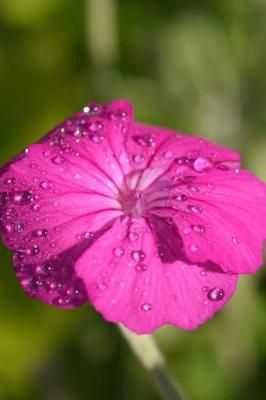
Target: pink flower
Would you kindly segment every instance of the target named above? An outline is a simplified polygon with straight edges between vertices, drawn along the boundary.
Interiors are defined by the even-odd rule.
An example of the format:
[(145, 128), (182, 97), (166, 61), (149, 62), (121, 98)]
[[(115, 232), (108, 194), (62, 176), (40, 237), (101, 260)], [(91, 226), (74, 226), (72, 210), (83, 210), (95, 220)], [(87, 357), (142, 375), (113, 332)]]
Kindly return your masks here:
[(253, 274), (263, 263), (262, 254), (265, 231), (266, 185), (246, 170), (240, 169), (239, 154), (201, 138), (183, 135), (164, 129), (133, 122), (131, 103), (121, 100), (106, 106), (92, 104), (66, 121), (9, 163), (1, 170), (0, 203), (1, 226), (5, 245), (15, 252), (14, 263), (17, 276), (27, 294), (49, 304), (71, 309), (89, 301), (108, 321), (122, 323), (137, 334), (148, 333), (166, 323), (187, 329), (193, 329), (208, 319), (226, 303), (234, 292), (239, 274)]

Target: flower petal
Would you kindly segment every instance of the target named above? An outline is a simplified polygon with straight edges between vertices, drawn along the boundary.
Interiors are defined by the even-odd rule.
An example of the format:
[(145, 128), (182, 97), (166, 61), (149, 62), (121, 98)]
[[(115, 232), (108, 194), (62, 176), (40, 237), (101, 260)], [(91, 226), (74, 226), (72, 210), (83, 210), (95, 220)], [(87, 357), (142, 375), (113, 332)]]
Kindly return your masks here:
[(225, 271), (237, 273), (254, 273), (263, 263), (263, 247), (266, 230), (266, 222), (264, 217), (266, 212), (266, 192), (265, 185), (251, 174), (243, 170), (231, 171), (224, 172), (216, 171), (204, 176), (199, 177), (190, 185), (180, 185), (172, 202), (173, 208), (167, 207), (159, 200), (151, 212), (176, 225), (182, 238), (186, 255), (191, 263), (201, 263), (209, 261), (219, 264)]
[(77, 274), (84, 282), (91, 302), (97, 310), (101, 312), (106, 319), (113, 322), (120, 322), (138, 334), (150, 333), (157, 328), (168, 323), (186, 329), (192, 329), (212, 317), (214, 313), (224, 306), (235, 290), (237, 279), (237, 275), (226, 274), (222, 272), (207, 271), (196, 265), (190, 265), (178, 261), (172, 264), (163, 264), (158, 256), (157, 247), (151, 231), (144, 220), (136, 220), (130, 223), (127, 228), (123, 220), (117, 220), (113, 227), (104, 233), (101, 239), (93, 244), (81, 257), (77, 262), (75, 269)]

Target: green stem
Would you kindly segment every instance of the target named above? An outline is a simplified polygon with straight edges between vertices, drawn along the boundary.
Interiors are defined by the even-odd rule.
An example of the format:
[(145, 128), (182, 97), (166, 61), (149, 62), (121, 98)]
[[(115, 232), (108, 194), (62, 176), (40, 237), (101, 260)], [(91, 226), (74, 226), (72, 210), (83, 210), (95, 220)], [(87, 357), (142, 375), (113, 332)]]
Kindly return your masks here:
[(175, 383), (166, 366), (164, 358), (152, 336), (150, 335), (144, 335), (140, 336), (136, 335), (121, 325), (119, 325), (120, 330), (138, 359), (142, 364), (148, 372), (150, 376), (156, 391), (160, 396), (164, 400), (181, 400), (182, 397), (177, 388)]

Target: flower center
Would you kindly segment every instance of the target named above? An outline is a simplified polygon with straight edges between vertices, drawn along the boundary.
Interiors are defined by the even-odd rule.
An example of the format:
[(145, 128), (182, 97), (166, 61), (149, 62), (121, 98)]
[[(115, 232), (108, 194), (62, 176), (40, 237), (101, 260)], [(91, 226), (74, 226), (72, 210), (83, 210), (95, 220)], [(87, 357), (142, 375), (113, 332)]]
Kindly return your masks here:
[(135, 216), (144, 216), (146, 209), (145, 198), (144, 200), (143, 192), (136, 190), (129, 190), (129, 191), (122, 195), (119, 200), (121, 205), (122, 210), (123, 210), (126, 215)]

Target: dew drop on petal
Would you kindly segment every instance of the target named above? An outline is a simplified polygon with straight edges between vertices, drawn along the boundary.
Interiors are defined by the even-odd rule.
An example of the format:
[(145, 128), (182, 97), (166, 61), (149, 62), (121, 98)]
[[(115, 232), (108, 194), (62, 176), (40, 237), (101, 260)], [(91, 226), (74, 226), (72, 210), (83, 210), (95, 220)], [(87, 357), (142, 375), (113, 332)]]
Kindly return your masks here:
[(238, 237), (237, 236), (233, 236), (232, 238), (232, 242), (235, 246), (236, 245), (240, 244), (240, 241)]
[(22, 195), (19, 193), (17, 193), (13, 195), (13, 201), (16, 203), (20, 203), (22, 199)]
[(92, 141), (96, 144), (101, 144), (104, 140), (104, 136), (101, 134), (94, 134), (90, 135), (91, 142)]
[(53, 162), (58, 165), (62, 164), (65, 160), (64, 157), (60, 156), (56, 156), (58, 157), (53, 158)]
[(139, 263), (141, 264), (137, 264), (135, 267), (135, 270), (138, 272), (143, 272), (147, 270), (147, 265), (145, 264)]
[(16, 179), (12, 177), (11, 178), (7, 178), (4, 182), (5, 184), (10, 185), (15, 184), (16, 183)]
[(197, 252), (198, 250), (198, 246), (196, 244), (192, 244), (189, 249), (190, 249), (191, 252)]
[(141, 305), (141, 309), (146, 312), (151, 310), (152, 308), (152, 304), (150, 303), (145, 303)]
[(48, 231), (45, 229), (40, 229), (33, 231), (33, 236), (35, 237), (44, 238), (48, 236)]
[(216, 287), (218, 288), (214, 288), (208, 291), (208, 296), (209, 300), (214, 301), (219, 301), (223, 299), (225, 294), (223, 289)]
[(53, 270), (54, 268), (52, 263), (51, 262), (47, 262), (42, 266), (42, 270), (44, 274), (50, 274)]
[(140, 154), (134, 154), (132, 157), (133, 161), (137, 164), (140, 164), (144, 162), (145, 160), (145, 159), (144, 155)]
[(15, 231), (19, 233), (23, 231), (24, 227), (24, 224), (20, 222), (16, 222), (14, 228)]
[(102, 130), (104, 126), (102, 122), (98, 120), (99, 121), (95, 121), (90, 123), (88, 128), (90, 132), (98, 132)]
[(176, 158), (175, 161), (177, 164), (182, 165), (190, 165), (191, 161), (189, 158), (185, 157), (178, 157), (180, 158)]
[(135, 250), (131, 252), (131, 256), (133, 260), (139, 262), (143, 260), (144, 260), (145, 257), (145, 253), (141, 250)]
[(47, 181), (43, 181), (40, 183), (40, 187), (43, 189), (45, 189), (45, 190), (50, 188), (50, 183)]
[(12, 231), (12, 225), (7, 223), (8, 224), (4, 224), (3, 226), (4, 232), (9, 233)]
[(99, 113), (100, 109), (100, 105), (93, 103), (89, 105), (84, 107), (83, 110), (84, 113), (88, 115), (97, 115)]
[(81, 174), (77, 173), (75, 173), (74, 178), (77, 180), (81, 180), (82, 178)]
[(177, 201), (182, 202), (187, 200), (187, 196), (183, 194), (179, 195), (176, 197), (176, 199)]
[(153, 136), (149, 135), (150, 134), (144, 134), (146, 135), (138, 136), (133, 136), (133, 140), (139, 145), (143, 147), (152, 147), (156, 144), (155, 143)]
[(35, 256), (39, 254), (40, 250), (38, 246), (36, 245), (34, 245), (31, 249), (30, 254)]
[(115, 120), (119, 119), (123, 119), (127, 118), (127, 114), (128, 115), (126, 110), (122, 109), (119, 109), (115, 111), (111, 114), (111, 118)]
[(202, 208), (201, 206), (193, 205), (188, 205), (188, 208), (192, 213), (197, 214), (201, 213), (203, 209)]
[(38, 212), (39, 211), (41, 207), (40, 204), (37, 203), (32, 206), (33, 211)]
[(124, 255), (125, 251), (123, 247), (122, 246), (118, 246), (114, 248), (113, 251), (113, 255), (116, 257), (120, 257)]
[(212, 167), (213, 166), (213, 162), (211, 159), (203, 157), (198, 157), (193, 163), (193, 168), (195, 171), (200, 173), (209, 171)]
[(102, 291), (106, 290), (107, 289), (107, 285), (103, 283), (101, 283), (98, 285), (98, 289)]
[(137, 241), (139, 238), (139, 236), (137, 232), (129, 232), (128, 237), (128, 239), (132, 242)]
[(85, 232), (84, 237), (87, 239), (92, 239), (94, 237), (94, 233), (92, 232)]
[(166, 151), (163, 155), (165, 159), (169, 160), (170, 159), (174, 156), (173, 152), (169, 151)]
[(205, 233), (205, 229), (203, 225), (192, 225), (192, 229), (195, 233), (200, 234), (200, 235)]
[(197, 186), (193, 185), (189, 187), (190, 190), (195, 193), (195, 192), (199, 192), (200, 190), (201, 189)]
[(46, 157), (50, 157), (51, 153), (51, 151), (49, 150), (47, 150), (43, 152), (43, 155)]

